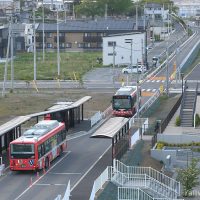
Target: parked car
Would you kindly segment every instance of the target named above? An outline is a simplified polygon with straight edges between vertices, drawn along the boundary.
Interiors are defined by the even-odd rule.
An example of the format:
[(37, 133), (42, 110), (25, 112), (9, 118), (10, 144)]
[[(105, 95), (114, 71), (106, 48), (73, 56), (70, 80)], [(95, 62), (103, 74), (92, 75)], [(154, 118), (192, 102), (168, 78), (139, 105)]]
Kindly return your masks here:
[[(129, 64), (129, 66), (122, 69), (122, 73), (125, 74), (137, 73), (137, 65), (130, 66)], [(146, 72), (147, 68), (143, 65), (138, 65), (138, 73), (142, 73)]]

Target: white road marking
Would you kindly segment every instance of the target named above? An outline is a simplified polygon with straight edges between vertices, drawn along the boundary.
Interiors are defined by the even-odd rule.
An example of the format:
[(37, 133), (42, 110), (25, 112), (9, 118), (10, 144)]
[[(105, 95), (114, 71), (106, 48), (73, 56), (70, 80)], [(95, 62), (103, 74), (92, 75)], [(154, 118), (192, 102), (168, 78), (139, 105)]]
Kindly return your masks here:
[(40, 183), (34, 185), (39, 186), (53, 186), (51, 185), (56, 186), (66, 186), (66, 184), (38, 184)]
[(49, 168), (46, 172), (46, 173), (39, 177), (36, 181), (31, 184), (33, 185), (31, 185), (19, 195), (19, 196), (14, 199), (17, 200), (23, 195), (31, 188), (33, 187), (31, 186), (33, 186), (40, 180), (50, 171), (58, 164), (66, 157), (72, 152), (70, 151), (68, 151), (66, 155), (65, 155), (57, 162)]
[(49, 174), (58, 175), (80, 175), (82, 173), (53, 173), (49, 172)]
[[(96, 164), (100, 159), (101, 158), (98, 158), (94, 163), (86, 172), (79, 180), (78, 182), (77, 180), (77, 182), (71, 189), (72, 192), (73, 190), (82, 180), (89, 172)], [(102, 156), (99, 157), (104, 157), (103, 156), (109, 149), (112, 145), (110, 145), (104, 152), (102, 155)]]

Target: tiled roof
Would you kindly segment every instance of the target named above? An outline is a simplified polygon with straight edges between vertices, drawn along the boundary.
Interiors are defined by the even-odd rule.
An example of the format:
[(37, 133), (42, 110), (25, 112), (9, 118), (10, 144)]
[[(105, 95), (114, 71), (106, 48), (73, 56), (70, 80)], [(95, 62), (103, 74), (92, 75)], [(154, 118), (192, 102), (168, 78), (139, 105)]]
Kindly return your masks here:
[[(106, 31), (104, 30), (113, 31), (120, 30), (124, 31), (125, 30), (129, 31), (134, 30), (134, 26), (135, 22), (133, 19), (109, 19), (107, 20), (72, 20), (66, 21), (66, 23), (63, 22), (59, 24), (59, 30), (62, 31), (76, 32), (93, 31)], [(52, 23), (54, 24), (45, 24), (45, 31), (53, 31), (57, 29), (57, 27), (56, 23)], [(41, 31), (43, 27), (42, 28), (42, 24), (41, 23), (38, 27), (37, 31)], [(138, 20), (139, 26), (143, 24), (141, 21), (141, 24)]]

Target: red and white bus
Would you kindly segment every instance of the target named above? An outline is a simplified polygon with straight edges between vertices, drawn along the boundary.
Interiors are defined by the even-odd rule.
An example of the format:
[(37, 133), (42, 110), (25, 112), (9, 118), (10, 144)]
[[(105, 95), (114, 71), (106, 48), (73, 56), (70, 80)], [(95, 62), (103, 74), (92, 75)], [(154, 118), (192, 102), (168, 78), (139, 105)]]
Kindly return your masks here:
[(49, 167), (51, 161), (61, 154), (65, 150), (67, 146), (66, 136), (66, 132), (64, 123), (61, 123), (56, 120), (43, 120), (36, 124), (32, 127), (23, 133), (23, 135), (10, 143), (9, 152), (10, 170), (37, 170)]
[(140, 99), (141, 94), (141, 90), (139, 87), (139, 91), (137, 94), (137, 86), (124, 86), (119, 89), (113, 97), (112, 100), (112, 109), (113, 109), (112, 113), (114, 116), (127, 117), (131, 117), (136, 113), (137, 109), (137, 96), (139, 93), (139, 104), (140, 106), (141, 97)]

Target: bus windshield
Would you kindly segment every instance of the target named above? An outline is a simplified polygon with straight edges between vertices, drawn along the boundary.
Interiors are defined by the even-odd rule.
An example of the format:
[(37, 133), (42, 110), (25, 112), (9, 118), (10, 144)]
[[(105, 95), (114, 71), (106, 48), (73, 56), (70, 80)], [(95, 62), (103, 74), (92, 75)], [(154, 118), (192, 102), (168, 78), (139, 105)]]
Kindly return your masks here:
[(12, 156), (16, 158), (28, 158), (34, 155), (34, 144), (11, 144), (11, 156)]
[(127, 98), (119, 98), (116, 96), (117, 97), (113, 97), (113, 109), (117, 109), (115, 110), (120, 109), (131, 109), (131, 99), (126, 97)]

